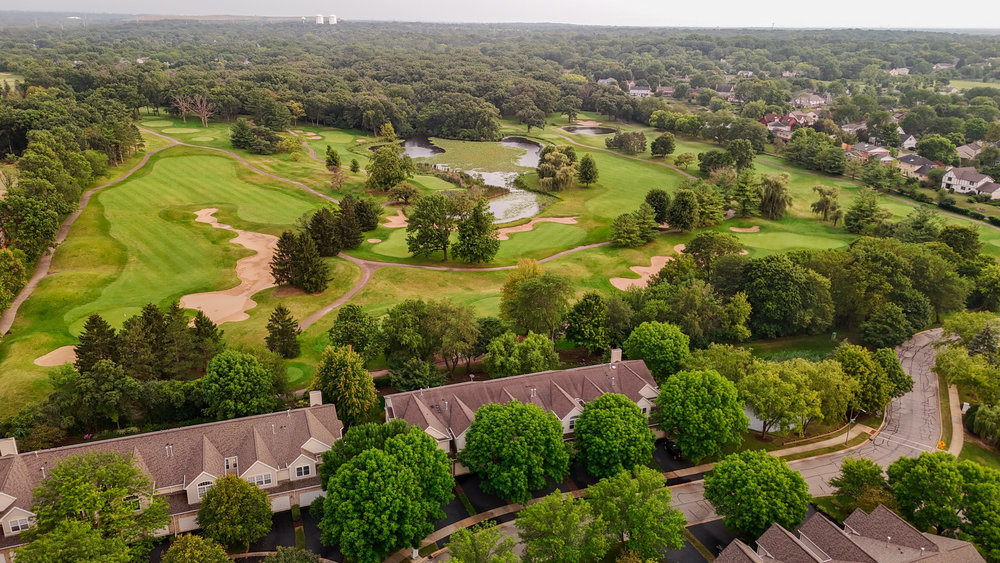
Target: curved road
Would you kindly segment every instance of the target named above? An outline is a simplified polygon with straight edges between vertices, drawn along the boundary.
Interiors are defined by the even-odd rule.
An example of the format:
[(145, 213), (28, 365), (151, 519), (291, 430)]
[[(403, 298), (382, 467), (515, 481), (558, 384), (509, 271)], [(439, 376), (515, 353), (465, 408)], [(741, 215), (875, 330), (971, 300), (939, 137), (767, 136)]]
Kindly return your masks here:
[[(872, 459), (884, 468), (901, 457), (912, 457), (924, 452), (935, 451), (942, 434), (942, 427), (939, 400), (938, 379), (932, 370), (935, 359), (935, 344), (941, 337), (941, 328), (919, 333), (896, 349), (903, 368), (914, 380), (913, 390), (890, 403), (881, 431), (874, 439), (850, 449), (791, 462), (788, 466), (801, 473), (806, 480), (812, 495), (821, 497), (833, 493), (828, 481), (838, 474), (840, 465), (844, 458), (854, 456)], [(690, 524), (719, 518), (703, 496), (703, 483), (699, 481), (673, 487), (674, 506), (682, 511)]]

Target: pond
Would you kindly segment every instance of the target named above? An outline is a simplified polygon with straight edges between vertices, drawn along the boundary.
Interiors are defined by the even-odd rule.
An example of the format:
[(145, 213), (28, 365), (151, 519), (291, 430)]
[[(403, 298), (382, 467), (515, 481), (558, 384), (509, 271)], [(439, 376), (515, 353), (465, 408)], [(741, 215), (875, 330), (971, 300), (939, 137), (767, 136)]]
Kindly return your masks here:
[[(462, 168), (438, 161), (440, 166), (460, 170), (481, 178), (485, 185), (506, 188), (508, 194), (489, 200), (489, 209), (496, 217), (496, 223), (504, 223), (532, 217), (542, 210), (542, 199), (547, 196), (517, 188), (513, 184), (514, 179), (518, 176), (518, 172), (491, 171), (478, 168), (472, 169)], [(524, 154), (520, 155), (514, 163), (516, 166), (528, 169), (537, 167), (540, 160), (541, 145), (534, 141), (520, 137), (505, 137), (500, 142), (500, 146), (523, 150)], [(405, 145), (407, 154), (414, 158), (432, 156), (446, 152), (426, 139), (414, 139), (414, 144), (408, 139)], [(420, 151), (419, 156), (410, 150), (411, 146), (415, 147), (412, 151)], [(425, 151), (435, 151), (431, 155)]]
[[(430, 140), (425, 137), (412, 137), (404, 140), (403, 145), (403, 153), (413, 158), (421, 158), (432, 157), (445, 152), (445, 150), (433, 144)], [(387, 145), (381, 144), (368, 147), (370, 151), (375, 151)]]
[(607, 127), (585, 126), (566, 126), (561, 128), (569, 133), (587, 135), (603, 135), (615, 133), (615, 129)]

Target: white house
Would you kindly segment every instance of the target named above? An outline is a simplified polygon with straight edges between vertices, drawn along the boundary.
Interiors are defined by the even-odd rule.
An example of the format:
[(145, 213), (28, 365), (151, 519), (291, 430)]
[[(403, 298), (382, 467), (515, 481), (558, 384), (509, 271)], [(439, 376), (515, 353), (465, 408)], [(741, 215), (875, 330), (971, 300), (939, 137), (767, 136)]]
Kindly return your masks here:
[(334, 25), (338, 23), (338, 19), (336, 15), (330, 15), (327, 21), (329, 25)]
[(987, 175), (979, 173), (974, 167), (949, 168), (942, 178), (941, 188), (964, 194), (973, 193), (988, 193), (993, 194), (996, 190), (984, 192), (983, 188), (990, 190), (989, 184), (994, 184), (994, 179)]
[(320, 14), (315, 16), (315, 23), (318, 24), (323, 24), (324, 22), (324, 16)]

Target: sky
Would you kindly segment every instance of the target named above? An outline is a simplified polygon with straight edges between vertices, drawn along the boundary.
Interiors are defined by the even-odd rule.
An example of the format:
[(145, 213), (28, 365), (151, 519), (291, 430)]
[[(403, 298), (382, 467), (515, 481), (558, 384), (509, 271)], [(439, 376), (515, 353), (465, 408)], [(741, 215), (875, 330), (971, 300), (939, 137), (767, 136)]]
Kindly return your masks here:
[(936, 28), (1000, 27), (1000, 4), (995, 0), (972, 0), (956, 5), (927, 0), (910, 0), (906, 2), (873, 2), (865, 5), (846, 3), (813, 3), (790, 0), (713, 0), (709, 2), (684, 0), (425, 0), (372, 0), (344, 2), (302, 0), (142, 0), (34, 0), (29, 9), (43, 11), (81, 11), (94, 13), (209, 15), (221, 14), (272, 16), (314, 16), (318, 14), (335, 14), (344, 19), (444, 22), (553, 22), (592, 25), (688, 27), (771, 27)]

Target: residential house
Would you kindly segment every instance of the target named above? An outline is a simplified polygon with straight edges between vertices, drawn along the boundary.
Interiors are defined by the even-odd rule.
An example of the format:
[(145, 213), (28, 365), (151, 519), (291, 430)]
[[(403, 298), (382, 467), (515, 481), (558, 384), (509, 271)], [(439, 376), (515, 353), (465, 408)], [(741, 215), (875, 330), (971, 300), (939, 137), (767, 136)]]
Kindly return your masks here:
[(828, 93), (822, 94), (822, 95), (806, 91), (791, 100), (791, 106), (798, 108), (809, 108), (811, 109), (824, 107), (832, 104), (832, 96)]
[(609, 78), (599, 79), (595, 82), (601, 86), (617, 86), (619, 82), (615, 79), (610, 77)]
[(782, 71), (781, 74), (782, 78), (794, 78), (800, 75), (795, 71), (791, 71), (787, 70), (786, 71)]
[(896, 68), (890, 69), (889, 74), (891, 76), (905, 76), (909, 74), (910, 68), (905, 67)]
[[(884, 163), (892, 161), (891, 153), (887, 148), (867, 143), (859, 143), (850, 146), (846, 150), (850, 153), (856, 153), (860, 158), (866, 162), (873, 160), (879, 160)], [(889, 160), (884, 160), (888, 157)]]
[(733, 540), (715, 561), (719, 563), (814, 563), (832, 562), (881, 563), (986, 563), (984, 559), (970, 542), (940, 536), (920, 531), (883, 505), (879, 505), (869, 513), (857, 508), (845, 521), (842, 528), (820, 513), (815, 513), (800, 526), (797, 535), (774, 523), (756, 542), (756, 551), (739, 539)]
[(932, 70), (935, 71), (951, 69), (955, 68), (958, 62), (953, 62), (951, 63), (937, 63), (933, 65)]
[(819, 118), (815, 112), (791, 111), (788, 116), (795, 119), (800, 125), (809, 127), (815, 124)]
[(907, 154), (899, 156), (896, 160), (899, 168), (904, 176), (917, 178), (923, 181), (928, 181), (928, 172), (938, 167), (937, 163), (917, 154)]
[(791, 131), (793, 127), (798, 124), (798, 120), (790, 114), (786, 116), (783, 116), (778, 114), (768, 113), (760, 120), (772, 134), (778, 131)]
[(982, 151), (984, 145), (980, 142), (973, 142), (957, 147), (958, 156), (962, 160), (970, 160), (976, 158)]
[(322, 404), (320, 391), (311, 391), (309, 407), (255, 416), (179, 428), (20, 454), (14, 438), (0, 439), (0, 563), (9, 563), (12, 549), (24, 544), (19, 533), (32, 524), (33, 490), (56, 464), (69, 456), (95, 452), (115, 452), (129, 456), (154, 484), (154, 494), (167, 500), (171, 522), (161, 532), (163, 536), (198, 529), (196, 515), (202, 497), (218, 477), (233, 474), (256, 484), (267, 491), (273, 512), (289, 510), (292, 505), (306, 506), (322, 494), (317, 467), (321, 462), (321, 455), (342, 437), (343, 426), (333, 404)]
[(979, 173), (974, 167), (963, 167), (959, 168), (949, 168), (942, 178), (941, 188), (964, 194), (973, 193), (981, 193), (980, 189), (986, 185), (994, 182), (993, 178), (987, 175)]
[[(427, 389), (393, 394), (385, 397), (386, 421), (400, 419), (420, 427), (437, 441), (439, 448), (453, 455), (465, 447), (468, 430), (478, 409), (484, 405), (494, 403), (506, 403), (514, 400), (534, 404), (555, 415), (562, 425), (564, 435), (568, 440), (572, 437), (577, 419), (582, 412), (584, 405), (607, 393), (621, 393), (636, 403), (644, 415), (649, 416), (658, 392), (655, 381), (642, 360), (621, 361), (621, 350), (614, 350), (610, 363), (563, 370), (554, 370), (497, 379), (466, 382)], [(467, 469), (456, 464), (455, 473), (464, 473)]]
[(716, 93), (717, 93), (729, 102), (733, 102), (737, 100), (735, 93), (735, 86), (731, 84), (716, 84), (714, 89)]
[(841, 126), (840, 128), (843, 132), (856, 135), (863, 130), (867, 130), (867, 125), (866, 121), (861, 121), (859, 122), (849, 123)]
[(742, 78), (748, 78), (753, 76), (755, 72), (748, 70), (741, 70), (737, 72), (737, 75)]
[(637, 98), (646, 98), (651, 97), (652, 93), (651, 89), (647, 86), (634, 85), (630, 85), (628, 93), (630, 97)]
[(917, 143), (917, 139), (912, 135), (906, 135), (905, 137), (901, 135), (901, 141), (900, 145), (903, 149), (910, 150), (915, 150)]
[(672, 97), (676, 91), (675, 87), (671, 86), (667, 86), (659, 85), (655, 91), (656, 95), (663, 97)]

